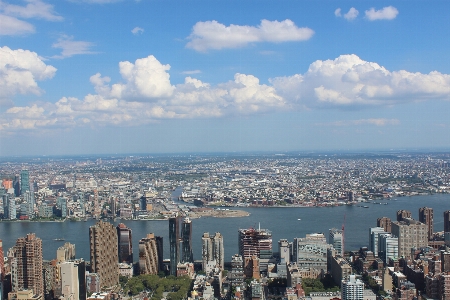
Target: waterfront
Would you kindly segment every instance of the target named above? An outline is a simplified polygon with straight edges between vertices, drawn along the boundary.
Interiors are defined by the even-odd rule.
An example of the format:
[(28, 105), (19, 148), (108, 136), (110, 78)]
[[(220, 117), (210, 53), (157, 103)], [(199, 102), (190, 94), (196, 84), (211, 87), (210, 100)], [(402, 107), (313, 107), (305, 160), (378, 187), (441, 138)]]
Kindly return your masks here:
[[(236, 218), (203, 218), (193, 220), (193, 250), (195, 259), (201, 259), (201, 235), (205, 232), (221, 232), (224, 237), (225, 251), (225, 256), (227, 260), (238, 251), (238, 228), (258, 227), (261, 223), (261, 228), (266, 228), (272, 231), (274, 252), (277, 248), (277, 241), (283, 237), (291, 241), (296, 237), (304, 237), (306, 233), (319, 232), (327, 233), (329, 228), (336, 227), (340, 229), (346, 217), (345, 230), (345, 249), (353, 249), (368, 245), (368, 228), (376, 226), (376, 218), (385, 216), (395, 220), (396, 211), (402, 209), (410, 210), (414, 218), (418, 219), (418, 208), (425, 206), (434, 208), (434, 231), (443, 231), (443, 212), (450, 209), (450, 196), (445, 194), (424, 196), (401, 197), (390, 200), (374, 201), (390, 203), (386, 205), (367, 203), (368, 208), (356, 206), (323, 207), (301, 208), (241, 208), (250, 213), (250, 217)], [(54, 241), (55, 238), (62, 238), (76, 245), (76, 256), (89, 260), (89, 227), (94, 224), (94, 219), (86, 222), (0, 222), (0, 237), (3, 241), (5, 251), (14, 245), (16, 239), (33, 231), (43, 242), (44, 259), (51, 259), (56, 257), (56, 250), (65, 241)], [(122, 222), (132, 229), (133, 240), (134, 260), (138, 259), (138, 241), (148, 233), (152, 232), (164, 237), (164, 257), (168, 259), (168, 221), (137, 221), (125, 220), (113, 222), (116, 224)]]

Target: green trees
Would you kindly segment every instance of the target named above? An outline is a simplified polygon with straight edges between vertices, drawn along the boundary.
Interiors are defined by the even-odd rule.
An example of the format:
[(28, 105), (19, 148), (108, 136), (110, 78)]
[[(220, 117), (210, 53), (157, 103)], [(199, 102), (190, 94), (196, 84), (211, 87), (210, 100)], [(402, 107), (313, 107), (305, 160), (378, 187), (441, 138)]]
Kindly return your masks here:
[(165, 278), (162, 278), (157, 275), (141, 275), (129, 279), (124, 288), (124, 290), (133, 295), (136, 295), (144, 291), (148, 292), (149, 296), (153, 300), (160, 300), (163, 296), (163, 292), (168, 292), (167, 297), (168, 300), (181, 300), (187, 297), (191, 283), (191, 279), (187, 276), (179, 277), (169, 276)]
[(306, 295), (308, 295), (312, 292), (334, 292), (339, 291), (339, 287), (338, 286), (334, 286), (333, 281), (326, 277), (321, 281), (320, 279), (304, 278), (302, 280), (302, 286), (304, 290)]

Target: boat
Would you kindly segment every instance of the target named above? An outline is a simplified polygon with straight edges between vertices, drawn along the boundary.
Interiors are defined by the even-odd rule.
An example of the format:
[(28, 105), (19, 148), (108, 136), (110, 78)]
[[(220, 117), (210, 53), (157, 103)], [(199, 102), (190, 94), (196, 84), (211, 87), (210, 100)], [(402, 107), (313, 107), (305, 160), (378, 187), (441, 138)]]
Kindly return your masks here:
[(55, 238), (54, 241), (65, 241), (65, 239), (63, 238)]
[(302, 220), (300, 219), (299, 217), (298, 221)]
[(364, 208), (369, 208), (369, 206), (361, 206)]

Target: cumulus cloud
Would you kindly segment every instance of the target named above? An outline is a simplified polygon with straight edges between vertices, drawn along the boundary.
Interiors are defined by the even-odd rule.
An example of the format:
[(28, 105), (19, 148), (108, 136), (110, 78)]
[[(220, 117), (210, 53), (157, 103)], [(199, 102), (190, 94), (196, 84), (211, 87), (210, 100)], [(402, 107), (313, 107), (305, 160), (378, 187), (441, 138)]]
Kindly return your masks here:
[(291, 20), (287, 19), (281, 22), (277, 21), (262, 20), (259, 26), (236, 25), (232, 24), (230, 26), (226, 26), (216, 21), (197, 22), (193, 27), (191, 35), (188, 38), (189, 41), (186, 46), (197, 51), (204, 52), (210, 49), (237, 48), (246, 46), (250, 43), (263, 42), (267, 42), (278, 43), (292, 41), (302, 41), (310, 39), (314, 33), (312, 29), (305, 27), (299, 28)]
[(351, 7), (347, 13), (342, 16), (345, 18), (345, 19), (350, 21), (356, 19), (356, 18), (359, 14), (359, 11), (353, 7)]
[(56, 68), (50, 65), (46, 65), (37, 54), (37, 53), (22, 49), (12, 50), (5, 46), (0, 48), (0, 99), (7, 99), (17, 94), (31, 94), (40, 95), (42, 91), (38, 86), (37, 81), (40, 81), (52, 78), (56, 72)]
[(365, 12), (365, 16), (368, 20), (372, 21), (377, 20), (390, 20), (395, 19), (399, 12), (396, 8), (392, 6), (387, 6), (389, 7), (383, 7), (385, 8), (379, 10), (375, 10), (375, 8), (371, 8), (370, 10), (366, 10)]
[[(55, 103), (48, 103), (11, 108), (0, 117), (0, 128), (7, 131), (42, 128), (59, 128), (81, 126), (100, 126), (113, 125), (130, 126), (155, 122), (164, 119), (215, 118), (236, 115), (247, 115), (265, 113), (272, 113), (277, 111), (331, 108), (354, 109), (377, 106), (390, 106), (414, 101), (437, 100), (450, 100), (450, 75), (434, 71), (427, 74), (409, 72), (404, 70), (390, 71), (377, 63), (366, 61), (351, 53), (328, 60), (318, 60), (310, 64), (306, 72), (284, 77), (269, 79), (270, 84), (264, 84), (254, 75), (237, 73), (232, 80), (214, 85), (188, 75), (182, 84), (172, 85), (169, 77), (170, 65), (161, 63), (152, 55), (132, 62), (124, 61), (119, 63), (119, 71), (122, 77), (122, 82), (112, 82), (111, 78), (97, 73), (90, 78), (96, 94), (89, 94), (82, 98), (64, 97)], [(368, 125), (379, 126), (398, 125), (399, 121), (395, 119), (372, 118), (337, 122), (330, 125), (337, 126), (349, 126)], [(45, 63), (34, 76), (41, 78), (47, 78), (55, 72), (50, 68), (45, 73)], [(14, 69), (30, 69), (22, 66)]]
[(143, 33), (144, 31), (144, 29), (140, 27), (136, 27), (131, 30), (131, 31), (133, 35), (138, 35)]
[(83, 41), (76, 41), (73, 36), (62, 35), (57, 42), (53, 43), (52, 46), (54, 48), (62, 49), (61, 54), (52, 57), (55, 58), (61, 59), (70, 57), (74, 55), (89, 54), (93, 54), (97, 53), (92, 51), (89, 49), (95, 45), (91, 42)]
[(0, 3), (0, 8), (6, 16), (7, 15), (27, 19), (32, 18), (43, 19), (49, 21), (62, 21), (63, 17), (59, 16), (54, 10), (52, 5), (46, 3), (40, 0), (24, 0), (27, 4), (26, 6), (22, 6), (10, 4), (6, 3), (7, 2)]
[(289, 99), (291, 104), (301, 107), (338, 107), (387, 105), (429, 99), (439, 99), (450, 100), (450, 75), (434, 71), (428, 74), (414, 73), (403, 70), (392, 72), (374, 62), (365, 61), (355, 55), (342, 55), (333, 60), (318, 60), (312, 63), (306, 73), (272, 79), (271, 82), (278, 94), (284, 98)]

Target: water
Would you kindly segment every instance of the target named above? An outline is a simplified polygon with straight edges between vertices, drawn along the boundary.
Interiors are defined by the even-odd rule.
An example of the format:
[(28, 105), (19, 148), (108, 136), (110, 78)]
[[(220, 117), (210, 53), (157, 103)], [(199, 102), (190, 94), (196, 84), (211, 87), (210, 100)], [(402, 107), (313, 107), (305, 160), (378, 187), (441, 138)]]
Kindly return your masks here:
[[(369, 208), (354, 206), (298, 208), (239, 208), (249, 212), (251, 216), (240, 218), (202, 218), (193, 220), (193, 250), (195, 259), (201, 259), (201, 237), (204, 232), (219, 232), (224, 236), (225, 254), (226, 260), (230, 260), (232, 255), (238, 252), (238, 229), (242, 228), (259, 227), (271, 230), (273, 235), (274, 252), (277, 248), (277, 240), (285, 238), (292, 242), (295, 237), (304, 237), (307, 233), (322, 232), (327, 234), (329, 229), (334, 227), (341, 228), (345, 219), (345, 249), (349, 250), (368, 245), (368, 231), (370, 227), (376, 227), (376, 218), (385, 216), (395, 220), (397, 210), (406, 209), (412, 212), (413, 218), (418, 219), (418, 211), (420, 207), (426, 206), (434, 209), (434, 231), (443, 231), (443, 212), (450, 209), (450, 195), (439, 194), (428, 196), (400, 197), (395, 200), (389, 200), (375, 201), (390, 203), (386, 205), (368, 203)], [(92, 219), (85, 222), (0, 222), (0, 237), (3, 241), (3, 247), (6, 255), (6, 250), (13, 246), (17, 238), (33, 232), (43, 240), (43, 247), (44, 259), (52, 259), (56, 257), (56, 249), (65, 243), (61, 241), (54, 241), (53, 238), (62, 238), (76, 245), (76, 257), (89, 260), (89, 227), (95, 223)], [(133, 221), (121, 221), (132, 229), (134, 260), (138, 259), (138, 241), (151, 232), (164, 237), (164, 257), (169, 258), (168, 231), (168, 221)]]

